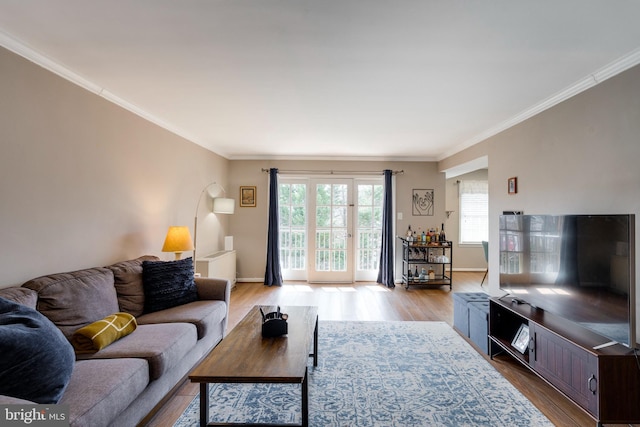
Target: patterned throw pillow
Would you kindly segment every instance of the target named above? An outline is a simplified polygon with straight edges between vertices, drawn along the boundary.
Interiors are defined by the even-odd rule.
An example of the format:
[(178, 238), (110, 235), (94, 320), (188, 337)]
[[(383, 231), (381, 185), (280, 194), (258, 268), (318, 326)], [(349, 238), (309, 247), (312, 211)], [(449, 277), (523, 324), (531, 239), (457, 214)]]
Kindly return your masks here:
[(75, 360), (75, 354), (72, 346), (59, 329), (48, 319), (36, 310), (0, 297), (0, 356), (0, 394), (32, 401), (41, 404), (55, 404), (62, 396), (71, 377)]
[(93, 353), (130, 334), (136, 329), (137, 325), (135, 317), (128, 313), (124, 312), (118, 312), (81, 328), (76, 331), (71, 338), (71, 342), (77, 353)]
[(197, 290), (194, 279), (193, 261), (191, 257), (182, 260), (170, 261), (143, 261), (142, 265), (143, 269), (143, 283), (145, 295), (145, 313), (153, 312), (192, 302), (198, 300)]

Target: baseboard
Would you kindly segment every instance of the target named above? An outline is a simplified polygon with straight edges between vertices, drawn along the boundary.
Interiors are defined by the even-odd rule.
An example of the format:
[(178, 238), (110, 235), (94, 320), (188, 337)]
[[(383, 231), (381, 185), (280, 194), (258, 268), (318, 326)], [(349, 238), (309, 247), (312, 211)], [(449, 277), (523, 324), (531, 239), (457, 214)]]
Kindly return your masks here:
[[(486, 272), (486, 267), (484, 268), (455, 268), (451, 271), (456, 272)], [(260, 282), (260, 283), (264, 282), (264, 278), (242, 278), (238, 277), (235, 282), (251, 283)], [(396, 279), (394, 283), (402, 283), (401, 279)], [(299, 280), (300, 282), (305, 281), (303, 280)]]

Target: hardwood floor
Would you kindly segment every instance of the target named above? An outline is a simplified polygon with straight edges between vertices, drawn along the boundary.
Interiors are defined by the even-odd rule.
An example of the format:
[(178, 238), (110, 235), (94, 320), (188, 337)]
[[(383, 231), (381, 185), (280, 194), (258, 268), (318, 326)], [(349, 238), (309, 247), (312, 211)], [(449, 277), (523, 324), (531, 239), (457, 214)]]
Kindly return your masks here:
[[(480, 285), (484, 272), (453, 272), (453, 291), (445, 287), (439, 289), (414, 287), (407, 290), (399, 286), (392, 290), (374, 283), (360, 283), (349, 285), (309, 285), (305, 283), (286, 283), (281, 287), (268, 287), (258, 283), (238, 283), (231, 294), (229, 330), (233, 328), (254, 305), (315, 305), (319, 307), (319, 320), (433, 321), (444, 321), (453, 326), (453, 292), (473, 292), (483, 291)], [(485, 356), (490, 363), (557, 426), (570, 427), (595, 426), (595, 422), (583, 411), (539, 378), (508, 356), (498, 356), (491, 360)], [(151, 427), (171, 427), (198, 392), (198, 384), (192, 384), (187, 380), (147, 425)]]

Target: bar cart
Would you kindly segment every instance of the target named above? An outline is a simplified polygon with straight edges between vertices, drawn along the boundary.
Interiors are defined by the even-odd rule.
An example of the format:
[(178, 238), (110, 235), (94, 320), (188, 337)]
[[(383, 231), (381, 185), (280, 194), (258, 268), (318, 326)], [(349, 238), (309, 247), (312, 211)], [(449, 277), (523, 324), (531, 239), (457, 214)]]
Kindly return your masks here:
[(430, 243), (412, 242), (403, 237), (398, 237), (402, 243), (402, 280), (406, 290), (411, 286), (421, 285), (436, 286), (436, 287), (449, 286), (450, 291), (452, 288), (452, 241), (447, 241)]

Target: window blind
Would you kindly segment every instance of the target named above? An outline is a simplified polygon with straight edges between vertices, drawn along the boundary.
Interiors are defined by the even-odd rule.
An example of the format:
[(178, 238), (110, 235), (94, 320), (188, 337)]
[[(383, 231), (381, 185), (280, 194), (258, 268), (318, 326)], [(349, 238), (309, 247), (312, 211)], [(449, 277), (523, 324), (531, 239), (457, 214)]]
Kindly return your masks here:
[(460, 243), (480, 243), (485, 240), (488, 240), (488, 181), (465, 180), (459, 182), (460, 224)]

